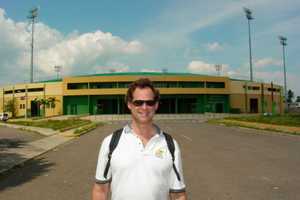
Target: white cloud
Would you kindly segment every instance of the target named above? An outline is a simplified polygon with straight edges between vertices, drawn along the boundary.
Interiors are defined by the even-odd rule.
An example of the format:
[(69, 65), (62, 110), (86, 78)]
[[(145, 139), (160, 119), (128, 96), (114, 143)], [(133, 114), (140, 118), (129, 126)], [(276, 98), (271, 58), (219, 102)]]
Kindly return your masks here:
[(140, 70), (142, 72), (161, 72), (164, 70), (160, 69), (149, 69), (145, 68)]
[(192, 63), (191, 61), (187, 67), (188, 70), (193, 73), (198, 73), (211, 74), (216, 72), (215, 67), (215, 65), (213, 64), (209, 64), (202, 61), (192, 61)]
[[(217, 75), (218, 73), (216, 70), (216, 64), (212, 64), (208, 63), (199, 60), (197, 61), (192, 61), (188, 64), (187, 69), (189, 72), (194, 73), (198, 73), (212, 75)], [(225, 64), (220, 64), (221, 66), (220, 74), (222, 75), (231, 76), (236, 74), (238, 73), (233, 70), (230, 70), (230, 69), (229, 65)]]
[(268, 66), (278, 66), (282, 65), (282, 61), (280, 60), (275, 59), (271, 58), (263, 58), (258, 60), (257, 59), (254, 63), (254, 66), (257, 68), (262, 68)]
[[(34, 76), (36, 81), (36, 77), (55, 77), (54, 66), (58, 65), (62, 66), (64, 74), (79, 73), (85, 74), (89, 72), (92, 73), (96, 72), (100, 73), (99, 68), (108, 71), (111, 69), (96, 67), (116, 62), (123, 57), (129, 58), (132, 56), (143, 54), (144, 50), (143, 44), (139, 40), (127, 41), (110, 33), (106, 33), (99, 30), (91, 33), (78, 34), (76, 31), (66, 36), (54, 29), (42, 23), (37, 23), (35, 29), (34, 71), (39, 73)], [(30, 49), (31, 36), (30, 27), (27, 23), (20, 22), (16, 22), (6, 17), (4, 10), (0, 8), (0, 60), (0, 66), (1, 84), (13, 83), (15, 81), (22, 82), (29, 79)], [(128, 71), (130, 67), (124, 66), (119, 66), (112, 69), (116, 71)], [(20, 73), (13, 73), (12, 68), (16, 69)]]
[(221, 46), (218, 42), (214, 42), (212, 43), (208, 43), (207, 46), (208, 50), (212, 52), (223, 50), (222, 44)]
[(125, 46), (123, 51), (126, 53), (135, 54), (137, 54), (144, 51), (144, 48), (142, 44), (140, 43), (142, 42), (136, 41), (132, 41), (130, 42)]
[(123, 63), (118, 62), (114, 61), (113, 62), (109, 62), (107, 67), (98, 67), (98, 70), (97, 71), (101, 72), (105, 71), (112, 72), (126, 72), (130, 71), (130, 70), (129, 66), (128, 66)]

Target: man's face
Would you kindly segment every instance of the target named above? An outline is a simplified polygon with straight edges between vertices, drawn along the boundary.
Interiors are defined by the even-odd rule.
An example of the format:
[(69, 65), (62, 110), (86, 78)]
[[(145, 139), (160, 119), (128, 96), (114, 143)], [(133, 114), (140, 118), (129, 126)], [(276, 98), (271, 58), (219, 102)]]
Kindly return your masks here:
[(153, 102), (154, 100), (154, 95), (151, 89), (149, 88), (144, 88), (142, 89), (137, 87), (133, 93), (133, 98), (132, 102), (128, 102), (128, 107), (131, 111), (132, 116), (133, 120), (139, 123), (147, 123), (152, 122), (152, 117), (153, 119), (156, 109), (157, 111), (158, 106), (158, 102)]

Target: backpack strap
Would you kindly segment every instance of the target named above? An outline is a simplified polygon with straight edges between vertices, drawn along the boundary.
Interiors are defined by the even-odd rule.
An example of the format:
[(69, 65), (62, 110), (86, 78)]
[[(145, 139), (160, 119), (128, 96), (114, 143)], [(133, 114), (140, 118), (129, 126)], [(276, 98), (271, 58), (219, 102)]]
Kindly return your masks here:
[(173, 167), (173, 168), (178, 180), (181, 181), (180, 175), (176, 167), (174, 162), (175, 160), (174, 151), (175, 153), (175, 147), (174, 142), (172, 136), (164, 132), (163, 133), (164, 135), (166, 140), (169, 151), (172, 157)]
[(108, 159), (104, 172), (104, 177), (107, 178), (108, 171), (110, 166), (111, 157), (113, 152), (117, 146), (120, 138), (123, 131), (123, 128), (119, 129), (113, 132), (110, 142), (109, 146), (109, 150)]

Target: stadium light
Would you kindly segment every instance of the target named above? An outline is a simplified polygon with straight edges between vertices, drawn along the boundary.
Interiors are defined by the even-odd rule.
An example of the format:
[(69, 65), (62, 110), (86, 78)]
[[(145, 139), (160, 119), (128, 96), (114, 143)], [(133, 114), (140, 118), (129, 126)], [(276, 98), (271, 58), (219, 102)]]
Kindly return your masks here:
[(34, 7), (36, 8), (31, 9), (29, 12), (29, 16), (27, 18), (31, 20), (32, 29), (31, 46), (31, 57), (30, 74), (30, 83), (33, 83), (33, 61), (34, 45), (34, 29), (35, 19), (37, 18), (38, 14), (38, 8)]
[(287, 38), (282, 36), (279, 36), (280, 43), (282, 46), (282, 53), (283, 61), (284, 77), (284, 91), (285, 107), (287, 110), (287, 88), (286, 75), (286, 71), (285, 56), (285, 47), (287, 44)]
[(250, 21), (254, 19), (252, 15), (252, 11), (250, 9), (246, 8), (244, 8), (244, 11), (246, 15), (246, 17), (248, 21), (248, 27), (249, 43), (249, 56), (250, 72), (250, 81), (253, 81), (253, 77), (252, 62), (252, 56), (251, 41), (251, 32)]

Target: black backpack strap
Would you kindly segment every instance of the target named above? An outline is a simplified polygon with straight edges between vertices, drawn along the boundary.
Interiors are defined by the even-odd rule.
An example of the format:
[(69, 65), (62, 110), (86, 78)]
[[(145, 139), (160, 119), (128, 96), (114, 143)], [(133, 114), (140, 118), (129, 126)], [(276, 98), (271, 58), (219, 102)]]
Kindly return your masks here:
[(108, 171), (110, 166), (111, 157), (113, 152), (117, 146), (120, 138), (123, 131), (123, 127), (122, 129), (119, 129), (113, 132), (110, 142), (109, 146), (109, 150), (108, 159), (104, 172), (104, 177), (107, 178)]
[(166, 140), (169, 151), (172, 157), (173, 167), (173, 168), (178, 180), (181, 181), (180, 175), (176, 167), (174, 162), (175, 160), (174, 151), (175, 153), (175, 147), (174, 142), (172, 136), (164, 132), (163, 133), (164, 135)]

